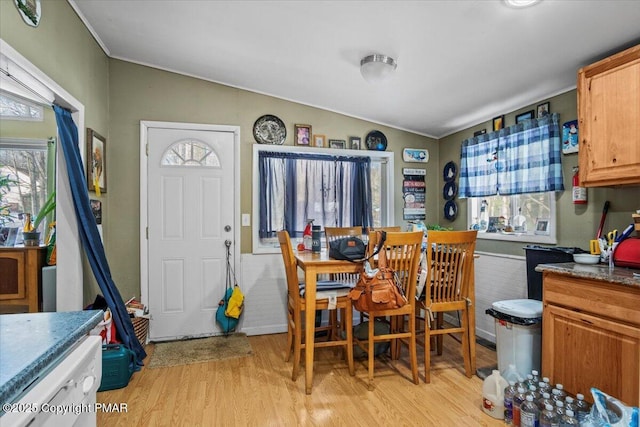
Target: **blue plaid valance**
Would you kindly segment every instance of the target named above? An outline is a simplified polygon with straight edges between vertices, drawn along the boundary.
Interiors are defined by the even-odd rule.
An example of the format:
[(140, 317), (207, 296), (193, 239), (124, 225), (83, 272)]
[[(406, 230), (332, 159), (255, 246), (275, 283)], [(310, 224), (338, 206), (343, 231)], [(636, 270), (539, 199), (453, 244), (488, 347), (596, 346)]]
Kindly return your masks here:
[(507, 195), (564, 190), (561, 160), (561, 143), (559, 121), (559, 114), (555, 113), (538, 119), (531, 119), (495, 132), (464, 140), (461, 148), (459, 198), (498, 195)]

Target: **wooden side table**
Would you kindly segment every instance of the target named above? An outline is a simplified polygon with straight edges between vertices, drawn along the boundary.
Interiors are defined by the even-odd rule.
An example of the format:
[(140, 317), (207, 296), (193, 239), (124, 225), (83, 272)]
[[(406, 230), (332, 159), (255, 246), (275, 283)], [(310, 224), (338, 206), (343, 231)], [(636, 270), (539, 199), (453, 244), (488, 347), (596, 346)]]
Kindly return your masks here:
[(42, 308), (42, 267), (46, 265), (47, 246), (31, 247), (16, 246), (18, 247), (0, 247), (0, 314), (32, 312), (39, 312)]

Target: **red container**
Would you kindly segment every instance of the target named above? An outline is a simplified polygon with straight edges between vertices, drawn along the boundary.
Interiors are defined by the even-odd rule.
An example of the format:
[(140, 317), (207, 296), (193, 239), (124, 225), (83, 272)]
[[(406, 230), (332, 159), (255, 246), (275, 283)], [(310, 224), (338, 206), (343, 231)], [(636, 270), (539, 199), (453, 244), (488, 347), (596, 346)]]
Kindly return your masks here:
[(614, 252), (613, 258), (615, 266), (640, 269), (640, 238), (627, 238), (618, 244)]

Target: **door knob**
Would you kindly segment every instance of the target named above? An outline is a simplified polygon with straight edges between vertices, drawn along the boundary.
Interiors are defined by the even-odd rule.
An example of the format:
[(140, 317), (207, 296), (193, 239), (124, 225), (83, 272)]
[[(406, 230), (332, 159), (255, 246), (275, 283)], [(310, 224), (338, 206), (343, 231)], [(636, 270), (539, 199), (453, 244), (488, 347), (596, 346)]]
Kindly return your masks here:
[(224, 228), (224, 229), (226, 232), (230, 232), (231, 231), (231, 227), (230, 225), (226, 225)]

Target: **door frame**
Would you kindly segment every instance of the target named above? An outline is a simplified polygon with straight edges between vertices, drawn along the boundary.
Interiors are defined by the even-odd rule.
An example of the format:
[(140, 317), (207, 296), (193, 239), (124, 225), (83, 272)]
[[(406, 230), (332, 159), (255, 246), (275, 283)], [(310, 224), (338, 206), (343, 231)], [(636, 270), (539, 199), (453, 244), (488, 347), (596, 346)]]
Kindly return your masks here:
[(148, 210), (147, 200), (148, 186), (148, 166), (147, 143), (149, 129), (154, 128), (184, 130), (232, 132), (234, 136), (233, 141), (234, 173), (233, 234), (234, 243), (232, 247), (232, 266), (240, 284), (242, 278), (237, 276), (241, 270), (238, 266), (240, 265), (240, 197), (239, 193), (240, 177), (240, 127), (238, 126), (156, 121), (140, 121), (140, 230), (140, 276), (141, 302), (147, 307), (149, 302), (148, 255), (147, 222)]

